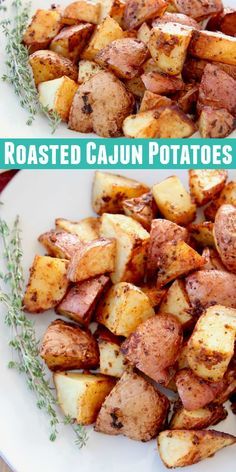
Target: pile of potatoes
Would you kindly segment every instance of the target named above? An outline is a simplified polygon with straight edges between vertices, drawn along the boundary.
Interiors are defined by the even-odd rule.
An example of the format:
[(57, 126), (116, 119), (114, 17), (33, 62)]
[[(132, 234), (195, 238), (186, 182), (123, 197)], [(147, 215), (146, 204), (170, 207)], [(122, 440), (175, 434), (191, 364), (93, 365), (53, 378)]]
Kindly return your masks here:
[(203, 138), (225, 138), (235, 129), (236, 100), (236, 10), (224, 9), (221, 0), (106, 0), (92, 3), (86, 0), (79, 0), (63, 8), (54, 6), (49, 10), (38, 9), (23, 36), (23, 42), (29, 52), (29, 61), (38, 90), (40, 103), (58, 114), (71, 130), (83, 133), (93, 132), (102, 137), (117, 137), (123, 135), (130, 138), (187, 138), (198, 130)]
[[(189, 170), (189, 192), (175, 175), (155, 184), (151, 188), (140, 182), (110, 173), (95, 172), (92, 194), (92, 206), (97, 215), (76, 222), (61, 218), (55, 219), (55, 228), (38, 237), (47, 255), (35, 255), (23, 301), (25, 311), (37, 314), (53, 308), (59, 316), (70, 320), (57, 319), (50, 324), (42, 339), (40, 354), (53, 374), (59, 404), (64, 413), (83, 425), (95, 423), (95, 431), (113, 435), (123, 434), (134, 440), (145, 441), (157, 437), (160, 456), (167, 467), (190, 465), (212, 455), (221, 448), (236, 442), (236, 437), (225, 433), (204, 429), (223, 420), (228, 415), (224, 404), (236, 391), (236, 361), (234, 348), (236, 336), (236, 181), (227, 182), (227, 170)], [(203, 206), (207, 221), (194, 222), (197, 208)]]

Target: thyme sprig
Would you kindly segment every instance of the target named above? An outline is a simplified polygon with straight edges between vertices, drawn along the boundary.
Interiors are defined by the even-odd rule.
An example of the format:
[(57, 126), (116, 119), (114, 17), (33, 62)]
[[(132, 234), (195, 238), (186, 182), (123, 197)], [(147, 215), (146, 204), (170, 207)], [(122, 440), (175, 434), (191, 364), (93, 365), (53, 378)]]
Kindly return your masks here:
[(22, 5), (22, 0), (14, 0), (12, 4), (15, 11), (15, 15), (12, 20), (6, 19), (1, 22), (2, 31), (6, 39), (6, 45), (5, 49), (7, 58), (6, 65), (7, 69), (7, 73), (3, 75), (2, 79), (12, 85), (16, 94), (20, 99), (20, 103), (23, 108), (29, 112), (29, 117), (27, 121), (27, 125), (31, 125), (36, 115), (40, 112), (44, 113), (48, 118), (53, 134), (61, 121), (58, 114), (47, 107), (41, 105), (38, 99), (38, 94), (30, 67), (28, 61), (29, 60), (27, 48), (22, 43), (22, 37), (29, 20), (30, 3)]
[(72, 427), (76, 436), (75, 443), (80, 449), (86, 445), (88, 440), (88, 436), (87, 432), (83, 426), (79, 424), (76, 424), (73, 419), (70, 415), (66, 415), (64, 419), (64, 423), (65, 425), (70, 424)]

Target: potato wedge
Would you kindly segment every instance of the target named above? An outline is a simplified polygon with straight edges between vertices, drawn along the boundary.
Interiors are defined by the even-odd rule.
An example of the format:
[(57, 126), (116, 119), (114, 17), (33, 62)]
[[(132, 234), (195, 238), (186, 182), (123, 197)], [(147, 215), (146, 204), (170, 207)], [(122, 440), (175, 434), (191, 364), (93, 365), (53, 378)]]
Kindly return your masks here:
[(137, 35), (137, 39), (138, 39), (143, 42), (143, 43), (147, 45), (150, 37), (151, 29), (146, 22), (142, 23), (142, 24), (138, 30)]
[(186, 410), (183, 406), (181, 406), (174, 410), (174, 414), (171, 419), (169, 427), (173, 430), (178, 429), (184, 429), (188, 430), (201, 429), (206, 428), (212, 425), (218, 424), (218, 423), (226, 418), (228, 414), (226, 409), (221, 405), (216, 405), (212, 404), (199, 409), (190, 411)]
[(201, 270), (189, 275), (186, 279), (186, 288), (191, 304), (193, 307), (196, 314), (197, 315), (201, 314), (205, 307), (216, 304), (224, 305), (229, 308), (236, 308), (236, 276), (227, 272), (218, 270)]
[(158, 310), (158, 313), (169, 313), (173, 315), (180, 323), (182, 325), (183, 329), (191, 325), (193, 321), (192, 310), (185, 287), (184, 281), (176, 279), (172, 284), (168, 290)]
[(48, 255), (64, 259), (70, 259), (73, 253), (81, 246), (81, 242), (77, 235), (70, 234), (66, 232), (60, 231), (52, 231), (54, 230), (41, 234), (37, 240), (44, 246), (47, 251)]
[(143, 112), (150, 110), (157, 109), (161, 107), (171, 106), (172, 102), (170, 98), (161, 95), (155, 94), (154, 93), (147, 90), (146, 90), (143, 96), (139, 111), (140, 113)]
[(123, 83), (111, 73), (106, 71), (101, 71), (82, 84), (75, 95), (71, 107), (69, 119), (69, 128), (78, 132), (86, 133), (94, 131), (98, 135), (104, 137), (119, 137), (122, 133), (122, 125), (125, 118), (132, 112), (134, 103), (133, 97), (126, 89)]
[(184, 84), (181, 78), (175, 77), (168, 75), (161, 74), (160, 72), (154, 71), (153, 72), (149, 72), (142, 74), (141, 78), (147, 90), (157, 94), (164, 95), (174, 93), (179, 90), (184, 90)]
[(110, 43), (105, 47), (101, 49), (95, 57), (95, 62), (99, 64), (102, 67), (106, 68), (112, 72), (118, 77), (124, 79), (132, 79), (140, 74), (141, 66), (148, 56), (148, 50), (146, 45), (142, 42), (137, 39), (129, 38), (125, 38), (121, 39), (118, 39)]
[(156, 382), (165, 386), (168, 385), (170, 378), (170, 368), (174, 366), (180, 350), (183, 338), (181, 325), (174, 316), (167, 314), (159, 314), (148, 319), (139, 325), (136, 329), (121, 346), (121, 351), (132, 366), (138, 369)]
[(80, 60), (79, 62), (78, 77), (78, 82), (81, 83), (85, 82), (86, 81), (102, 70), (102, 68), (97, 64), (93, 61), (84, 60)]
[(124, 215), (114, 215), (106, 213), (103, 213), (101, 220), (101, 228), (100, 233), (102, 237), (115, 238), (116, 240), (116, 248), (115, 269), (111, 276), (112, 283), (123, 281), (134, 283), (139, 283), (143, 281), (145, 271), (147, 254), (149, 241), (149, 234), (141, 225), (141, 224), (131, 218)]
[(62, 27), (61, 15), (59, 11), (55, 9), (53, 10), (48, 10), (38, 9), (34, 15), (29, 26), (27, 28), (23, 36), (23, 44), (27, 47), (30, 54), (38, 50), (46, 49), (49, 45), (51, 40), (57, 35)]
[(169, 409), (169, 402), (167, 398), (156, 390), (149, 382), (140, 376), (133, 372), (125, 372), (106, 399), (98, 415), (95, 427), (96, 431), (112, 435), (117, 435), (122, 434), (132, 439), (137, 440), (147, 441), (155, 437), (158, 432), (162, 428)]
[(234, 118), (226, 109), (222, 109), (216, 110), (209, 107), (203, 107), (199, 119), (198, 125), (200, 134), (202, 138), (224, 138), (228, 136), (228, 135), (232, 133), (235, 127), (235, 122)]
[(192, 35), (192, 29), (177, 23), (162, 23), (155, 26), (151, 31), (150, 38), (148, 42), (148, 47), (152, 57), (156, 63), (160, 71), (167, 74), (175, 76), (181, 73), (183, 68), (187, 53), (187, 51)]
[(205, 59), (211, 61), (222, 62), (228, 64), (236, 65), (236, 38), (229, 36), (223, 34), (223, 33), (202, 30), (193, 32), (192, 39), (190, 43), (189, 50), (190, 55), (201, 59)]
[(226, 268), (230, 271), (236, 274), (236, 208), (231, 205), (223, 205), (217, 210), (214, 226), (213, 232), (214, 236), (215, 244), (221, 259)]
[(111, 272), (113, 272), (115, 267), (116, 243), (114, 239), (109, 239), (102, 238), (92, 241), (80, 246), (73, 254), (69, 263), (68, 268), (67, 275), (69, 280), (73, 282), (80, 282), (88, 279), (95, 276)]
[(194, 239), (194, 241), (196, 241), (199, 246), (204, 247), (215, 247), (214, 239), (213, 234), (213, 223), (208, 221), (204, 221), (197, 223), (193, 223), (188, 226), (188, 230), (190, 234), (190, 237)]
[(124, 372), (126, 363), (124, 355), (120, 352), (120, 346), (115, 343), (109, 341), (103, 340), (99, 340), (98, 347), (99, 345), (100, 361), (100, 373), (111, 376), (120, 378)]
[(61, 218), (57, 218), (55, 221), (56, 229), (62, 230), (72, 234), (77, 235), (80, 240), (85, 243), (93, 240), (99, 238), (99, 231), (100, 223), (99, 218), (93, 217), (89, 217), (83, 219), (79, 221), (72, 221), (65, 219)]
[(78, 25), (74, 25), (67, 27), (63, 28), (57, 36), (55, 36), (50, 45), (50, 50), (54, 51), (60, 55), (69, 59), (73, 62), (76, 63), (78, 60), (82, 51), (86, 45), (93, 31), (94, 27), (91, 23), (82, 23)]
[(38, 88), (39, 94), (38, 98), (41, 105), (48, 108), (48, 110), (55, 112), (58, 114), (62, 121), (68, 121), (69, 115), (70, 110), (74, 96), (78, 88), (78, 84), (73, 80), (68, 77), (64, 76), (63, 77), (39, 83)]
[(148, 110), (148, 111), (135, 114), (126, 117), (123, 123), (123, 131), (125, 136), (129, 138), (153, 138), (157, 137), (157, 134), (159, 126), (159, 122), (160, 112), (157, 110)]
[(142, 322), (155, 315), (154, 309), (153, 309), (149, 298), (142, 290), (132, 284), (125, 282), (121, 282), (112, 286), (104, 298), (99, 304), (96, 315), (96, 320), (105, 326), (113, 333), (119, 336), (129, 336), (137, 327)]
[(140, 26), (145, 22), (151, 19), (162, 15), (167, 8), (167, 4), (166, 0), (157, 0), (153, 1), (149, 0), (145, 0), (144, 2), (140, 0), (127, 0), (125, 9), (123, 22), (123, 26), (125, 30), (130, 30), (135, 29)]
[(176, 467), (181, 467), (194, 464), (213, 455), (219, 450), (236, 442), (236, 437), (229, 434), (211, 430), (195, 430), (191, 431), (185, 430), (167, 430), (160, 433), (158, 437), (158, 448), (160, 456), (165, 466), (169, 468)]
[(232, 181), (228, 183), (227, 183), (222, 191), (219, 196), (215, 199), (205, 208), (204, 213), (205, 217), (211, 221), (214, 221), (216, 213), (219, 207), (224, 204), (229, 204), (235, 206), (236, 206), (236, 181)]
[(90, 374), (76, 373), (62, 372), (60, 373), (55, 373), (53, 377), (56, 389), (58, 402), (64, 414), (76, 420), (78, 424), (86, 425), (94, 423), (97, 417), (99, 411), (107, 395), (109, 394), (115, 383), (114, 379), (98, 374)]
[(196, 211), (196, 206), (192, 203), (191, 198), (188, 192), (187, 192), (177, 176), (172, 176), (154, 185), (152, 189), (153, 195), (157, 205), (159, 209), (165, 218), (177, 224), (185, 225), (191, 222), (195, 219)]
[(103, 293), (108, 287), (110, 283), (110, 278), (104, 275), (101, 275), (77, 284), (71, 288), (63, 299), (60, 303), (56, 308), (56, 312), (61, 315), (73, 320), (78, 323), (83, 325), (87, 327), (89, 324), (96, 308), (97, 303)]
[(144, 184), (132, 179), (115, 174), (113, 174), (106, 172), (96, 171), (93, 183), (92, 198), (92, 203), (94, 211), (100, 215), (106, 212), (109, 213), (119, 213), (123, 211), (123, 201), (132, 198), (137, 198), (149, 191), (149, 187)]
[(68, 261), (64, 259), (59, 259), (46, 256), (40, 256), (36, 255), (34, 259), (32, 267), (30, 269), (30, 275), (23, 300), (23, 305), (25, 310), (31, 313), (39, 313), (55, 307), (62, 299), (65, 295), (68, 287), (69, 282), (67, 278), (67, 269)]
[(112, 18), (111, 19), (108, 15), (97, 28), (91, 38), (88, 45), (84, 50), (82, 55), (82, 59), (90, 60), (90, 61), (94, 59), (98, 52), (109, 44), (113, 41), (124, 37), (124, 33), (122, 29), (118, 23)]
[[(236, 113), (236, 81), (225, 72), (219, 69), (218, 67), (211, 64), (209, 64), (205, 67), (204, 71), (199, 89), (199, 94), (197, 107), (199, 112), (206, 106), (209, 106), (216, 109), (226, 109), (230, 114), (235, 115)], [(235, 47), (236, 49), (236, 42)]]
[(204, 205), (213, 199), (216, 195), (220, 193), (224, 187), (228, 174), (226, 170), (218, 170), (214, 169), (210, 170), (195, 170), (191, 169), (189, 172), (189, 182), (190, 192), (197, 206), (201, 206)]
[(40, 355), (46, 363), (49, 369), (53, 371), (96, 368), (99, 363), (99, 352), (97, 343), (89, 331), (83, 331), (76, 325), (59, 320), (55, 320), (48, 327), (43, 337), (40, 351)]
[(101, 5), (99, 2), (94, 3), (84, 0), (79, 0), (68, 5), (64, 10), (62, 16), (62, 22), (65, 24), (72, 25), (77, 24), (81, 22), (86, 22), (94, 24), (99, 24)]
[(131, 217), (135, 220), (139, 222), (147, 231), (150, 231), (152, 221), (155, 217), (157, 213), (157, 207), (151, 192), (148, 192), (139, 197), (127, 199), (123, 200), (122, 205), (125, 215)]
[(59, 55), (52, 51), (46, 50), (38, 50), (29, 56), (29, 63), (32, 69), (33, 74), (36, 87), (40, 83), (66, 76), (76, 82), (77, 80), (77, 68), (70, 60)]
[(198, 376), (206, 380), (213, 382), (218, 382), (223, 379), (228, 367), (230, 361), (234, 354), (234, 346), (236, 331), (236, 310), (219, 305), (214, 305), (206, 309), (197, 322), (194, 330), (188, 342), (188, 363), (193, 372)]
[(221, 12), (223, 8), (222, 1), (220, 0), (181, 0), (170, 0), (170, 3), (174, 11), (184, 14), (193, 18), (197, 19), (198, 21)]
[(215, 249), (207, 247), (205, 247), (202, 253), (202, 257), (204, 257), (205, 261), (205, 263), (203, 269), (206, 270), (213, 270), (226, 271), (226, 267), (223, 264), (219, 256), (219, 255)]
[(173, 13), (166, 11), (161, 17), (157, 18), (154, 19), (152, 23), (152, 27), (155, 27), (161, 24), (171, 23), (175, 23), (186, 26), (190, 27), (190, 28), (198, 30), (201, 29), (199, 23), (188, 15), (181, 13)]

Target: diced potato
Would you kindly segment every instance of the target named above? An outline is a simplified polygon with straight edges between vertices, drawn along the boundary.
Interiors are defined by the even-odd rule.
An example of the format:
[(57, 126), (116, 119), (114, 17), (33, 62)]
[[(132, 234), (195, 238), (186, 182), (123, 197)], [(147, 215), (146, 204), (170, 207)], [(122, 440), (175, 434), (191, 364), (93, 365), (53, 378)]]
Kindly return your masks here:
[(93, 31), (94, 27), (91, 23), (86, 23), (84, 24), (74, 25), (67, 27), (63, 28), (57, 36), (53, 40), (50, 45), (50, 50), (51, 50), (73, 61), (73, 62), (77, 62), (79, 58), (80, 54), (86, 45)]
[(68, 266), (68, 270), (67, 275), (69, 280), (73, 282), (80, 282), (88, 279), (97, 275), (113, 272), (115, 267), (116, 243), (114, 239), (109, 239), (101, 238), (96, 240), (92, 241), (80, 246), (73, 254)]
[(205, 247), (202, 253), (202, 257), (205, 259), (204, 270), (211, 270), (226, 271), (226, 267), (223, 264), (219, 256), (219, 255), (215, 249), (207, 247)]
[(147, 24), (147, 23), (144, 22), (140, 27), (137, 33), (137, 39), (141, 40), (143, 43), (147, 45), (150, 37), (151, 29)]
[(60, 116), (61, 120), (67, 122), (69, 118), (69, 114), (72, 102), (75, 94), (78, 88), (78, 84), (74, 81), (68, 77), (64, 76), (53, 80), (46, 81), (38, 85), (39, 97), (38, 96), (39, 101), (43, 106), (48, 108), (48, 110), (56, 112)]
[(38, 241), (44, 246), (47, 251), (48, 255), (52, 256), (66, 259), (70, 259), (72, 255), (81, 245), (79, 238), (75, 235), (71, 234), (61, 231), (49, 231), (39, 236)]
[(127, 90), (137, 97), (142, 98), (144, 94), (145, 90), (145, 87), (143, 82), (141, 78), (139, 77), (135, 77), (135, 78), (128, 80), (127, 80), (124, 82)]
[(124, 32), (116, 21), (112, 18), (106, 17), (103, 21), (98, 27), (94, 33), (88, 45), (84, 50), (81, 57), (87, 60), (94, 60), (95, 57), (100, 50), (105, 47), (113, 41), (124, 37)]
[(213, 232), (214, 236), (215, 244), (218, 252), (223, 263), (228, 270), (236, 274), (236, 208), (232, 205), (222, 205), (218, 210), (216, 215)]
[(181, 225), (185, 225), (191, 222), (195, 219), (196, 211), (196, 206), (192, 203), (191, 198), (189, 194), (185, 189), (177, 176), (172, 176), (159, 183), (154, 185), (152, 189), (153, 195), (158, 207), (165, 218), (171, 221)]
[(236, 206), (236, 181), (232, 181), (228, 183), (227, 183), (221, 193), (219, 197), (215, 199), (205, 208), (204, 213), (205, 217), (211, 221), (214, 221), (216, 213), (219, 207), (224, 204), (230, 204)]
[(53, 51), (45, 50), (38, 50), (29, 56), (29, 63), (32, 69), (33, 74), (36, 87), (40, 83), (66, 76), (72, 80), (77, 81), (77, 67), (68, 59), (61, 56), (57, 54)]
[[(147, 72), (142, 75), (141, 78), (147, 90), (157, 94), (164, 95), (174, 93), (179, 90), (184, 90), (184, 84), (181, 78), (168, 75), (161, 74), (160, 72), (154, 70), (154, 71)], [(149, 65), (150, 67), (150, 62)]]
[(229, 9), (225, 8), (221, 15), (219, 27), (216, 29), (222, 31), (223, 33), (227, 35), (234, 36), (236, 35), (236, 11), (232, 9)]
[(177, 429), (184, 429), (188, 430), (195, 429), (202, 429), (218, 423), (223, 420), (227, 417), (227, 411), (224, 407), (220, 405), (215, 405), (213, 404), (196, 410), (190, 411), (186, 410), (185, 408), (180, 406), (174, 413), (170, 423), (170, 429), (174, 430)]
[(208, 308), (198, 321), (188, 343), (188, 362), (191, 369), (196, 375), (204, 379), (214, 382), (220, 381), (223, 377), (234, 354), (234, 346), (236, 331), (236, 310), (219, 305), (215, 305)]
[(141, 323), (125, 342), (121, 345), (121, 351), (130, 364), (158, 383), (167, 386), (170, 379), (171, 369), (175, 363), (182, 345), (182, 331), (181, 324), (172, 315), (166, 314), (158, 314)]
[(79, 0), (70, 4), (64, 9), (62, 17), (62, 22), (65, 24), (72, 25), (77, 24), (81, 22), (87, 22), (95, 24), (99, 23), (100, 16), (101, 4), (97, 2), (91, 2), (83, 0)]
[(42, 344), (40, 350), (40, 356), (43, 358), (50, 370), (55, 371), (59, 370), (88, 369), (97, 367), (99, 363), (99, 353), (97, 343), (89, 331), (86, 332), (82, 330), (77, 326), (70, 323), (66, 323), (61, 320), (56, 320), (49, 325), (43, 337)]
[(213, 234), (213, 223), (208, 221), (202, 221), (204, 222), (197, 223), (193, 223), (188, 226), (188, 230), (190, 234), (190, 235), (197, 243), (199, 245), (203, 247), (215, 247), (214, 239)]
[(193, 29), (199, 30), (201, 28), (198, 22), (191, 17), (185, 14), (169, 12), (167, 8), (167, 11), (160, 17), (154, 19), (152, 23), (152, 27), (155, 27), (161, 25), (159, 24), (172, 23), (176, 23), (182, 25), (187, 26)]
[(189, 52), (192, 56), (211, 61), (222, 62), (228, 64), (236, 65), (236, 37), (232, 37), (218, 32), (214, 32), (203, 30), (195, 32), (190, 43)]
[[(197, 81), (197, 82), (201, 81), (202, 76), (205, 68), (207, 64), (209, 64), (208, 60), (199, 59), (191, 57), (187, 57), (183, 70), (183, 74), (184, 80), (189, 81), (187, 82), (193, 81)], [(224, 64), (226, 63), (220, 62), (216, 62), (212, 61), (212, 64), (224, 71), (233, 78), (236, 79), (236, 65)]]
[(114, 343), (104, 340), (99, 340), (100, 364), (100, 371), (102, 374), (109, 375), (115, 377), (121, 377), (125, 369), (125, 359), (124, 355), (120, 351), (120, 346)]
[(226, 170), (215, 170), (217, 169), (209, 170), (195, 170), (191, 169), (189, 172), (189, 182), (190, 192), (195, 201), (198, 206), (204, 205), (214, 198), (224, 187), (228, 174)]
[(155, 315), (155, 313), (148, 297), (144, 292), (137, 287), (129, 283), (121, 282), (114, 285), (107, 293), (103, 301), (101, 301), (97, 309), (96, 320), (107, 327), (114, 334), (127, 337), (135, 330), (140, 323)]
[(50, 42), (58, 33), (62, 27), (61, 16), (60, 12), (57, 10), (46, 10), (38, 9), (32, 19), (30, 24), (27, 28), (23, 36), (23, 44), (27, 47), (30, 54), (38, 50), (45, 49), (49, 46)]
[(127, 0), (126, 3), (123, 22), (124, 29), (128, 30), (137, 28), (146, 21), (161, 15), (165, 10), (167, 6), (166, 0)]
[(152, 193), (148, 192), (139, 197), (128, 199), (123, 200), (122, 205), (125, 215), (131, 217), (135, 220), (139, 222), (147, 231), (150, 231), (151, 224), (157, 213), (157, 208)]
[(161, 95), (155, 94), (147, 90), (146, 90), (143, 96), (139, 111), (140, 113), (143, 112), (150, 110), (157, 109), (161, 107), (171, 106), (172, 102), (170, 98)]
[(81, 241), (85, 243), (93, 240), (99, 238), (99, 231), (100, 223), (99, 218), (93, 217), (89, 217), (78, 221), (72, 221), (65, 219), (61, 218), (57, 218), (55, 221), (56, 228), (78, 236)]
[(148, 47), (152, 57), (156, 63), (161, 72), (171, 75), (176, 75), (181, 74), (186, 57), (188, 46), (192, 36), (192, 32), (191, 28), (180, 25), (177, 23), (166, 23), (155, 26), (151, 31), (150, 38), (148, 42)]
[(160, 433), (158, 437), (158, 448), (160, 456), (165, 466), (169, 468), (176, 467), (181, 467), (191, 465), (215, 454), (219, 450), (236, 442), (236, 437), (232, 436), (232, 435), (212, 430), (194, 430), (190, 431), (186, 430), (167, 430)]
[(153, 308), (156, 308), (161, 302), (166, 293), (166, 289), (160, 289), (158, 290), (155, 285), (147, 285), (149, 284), (140, 286), (140, 288), (148, 297)]
[(163, 426), (169, 409), (169, 403), (168, 399), (154, 388), (147, 380), (133, 372), (125, 372), (106, 399), (100, 411), (96, 421), (95, 430), (106, 434), (115, 435), (122, 434), (132, 439), (136, 440), (147, 441), (156, 436)]
[(217, 397), (214, 402), (218, 405), (220, 405), (226, 402), (236, 391), (236, 364), (234, 358), (233, 360), (230, 364), (228, 369), (224, 377), (225, 388), (223, 390)]
[(235, 127), (235, 123), (234, 118), (226, 109), (222, 109), (216, 110), (210, 107), (203, 107), (199, 119), (198, 125), (200, 134), (202, 138), (225, 138), (233, 131)]
[(92, 61), (84, 60), (80, 60), (79, 63), (78, 78), (78, 82), (81, 83), (82, 83), (94, 76), (94, 75), (102, 70), (102, 69), (99, 65)]
[(48, 256), (40, 256), (36, 255), (34, 259), (33, 264), (30, 270), (30, 277), (26, 289), (23, 301), (23, 305), (26, 310), (32, 313), (39, 313), (54, 307), (62, 300), (67, 290), (69, 282), (67, 278), (67, 269), (68, 261), (64, 259), (53, 258)]
[(82, 282), (72, 287), (68, 292), (65, 297), (56, 308), (56, 312), (61, 315), (73, 320), (76, 322), (86, 326), (88, 326), (90, 322), (98, 301), (104, 291), (109, 285), (110, 279), (106, 276), (102, 275)]
[(143, 281), (145, 271), (146, 261), (149, 239), (149, 234), (141, 225), (141, 224), (131, 218), (124, 215), (115, 215), (104, 213), (101, 218), (101, 237), (116, 238), (116, 248), (115, 269), (111, 276), (112, 282), (116, 283), (121, 281), (125, 281), (135, 283), (139, 283)]
[(92, 203), (94, 211), (99, 214), (108, 213), (118, 213), (123, 212), (123, 200), (131, 198), (135, 198), (139, 197), (149, 191), (149, 187), (144, 184), (132, 179), (114, 174), (106, 172), (96, 171), (93, 184), (92, 199)]
[(176, 97), (178, 106), (185, 112), (183, 113), (191, 114), (195, 114), (196, 112), (196, 107), (198, 99), (199, 91), (199, 85), (187, 84), (185, 90), (178, 92)]
[(212, 15), (214, 15), (222, 11), (223, 6), (221, 0), (193, 0), (195, 1), (187, 0), (170, 0), (171, 10), (177, 12), (182, 13), (186, 15), (196, 19), (199, 21)]
[(158, 128), (159, 122), (158, 120), (161, 113), (157, 110), (149, 110), (147, 111), (128, 116), (123, 123), (123, 131), (125, 136), (131, 138), (153, 138), (157, 137)]
[(86, 425), (94, 423), (101, 407), (107, 395), (109, 394), (115, 383), (114, 379), (98, 374), (88, 374), (63, 372), (54, 374), (54, 381), (57, 393), (58, 402), (64, 414), (76, 420), (78, 424)]
[(180, 323), (184, 327), (188, 326), (193, 321), (192, 310), (185, 287), (184, 281), (176, 279), (173, 283), (168, 290), (159, 308), (158, 313), (169, 313), (173, 315)]
[[(120, 0), (112, 0), (111, 3), (110, 9), (107, 14), (106, 16), (110, 16), (112, 18), (121, 26), (123, 25), (123, 20), (125, 8), (125, 2), (124, 2)], [(103, 18), (105, 17), (104, 15)]]

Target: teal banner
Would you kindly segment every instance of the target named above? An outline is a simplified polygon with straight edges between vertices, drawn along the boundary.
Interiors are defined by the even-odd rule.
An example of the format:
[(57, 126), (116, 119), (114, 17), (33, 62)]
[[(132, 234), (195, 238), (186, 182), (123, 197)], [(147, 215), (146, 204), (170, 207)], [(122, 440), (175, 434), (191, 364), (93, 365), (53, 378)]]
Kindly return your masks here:
[(166, 168), (170, 169), (207, 168), (236, 168), (236, 139), (213, 140), (191, 139), (182, 140), (178, 139), (161, 140), (133, 139), (121, 139), (0, 139), (0, 169), (7, 169), (120, 169), (124, 168), (157, 169)]

